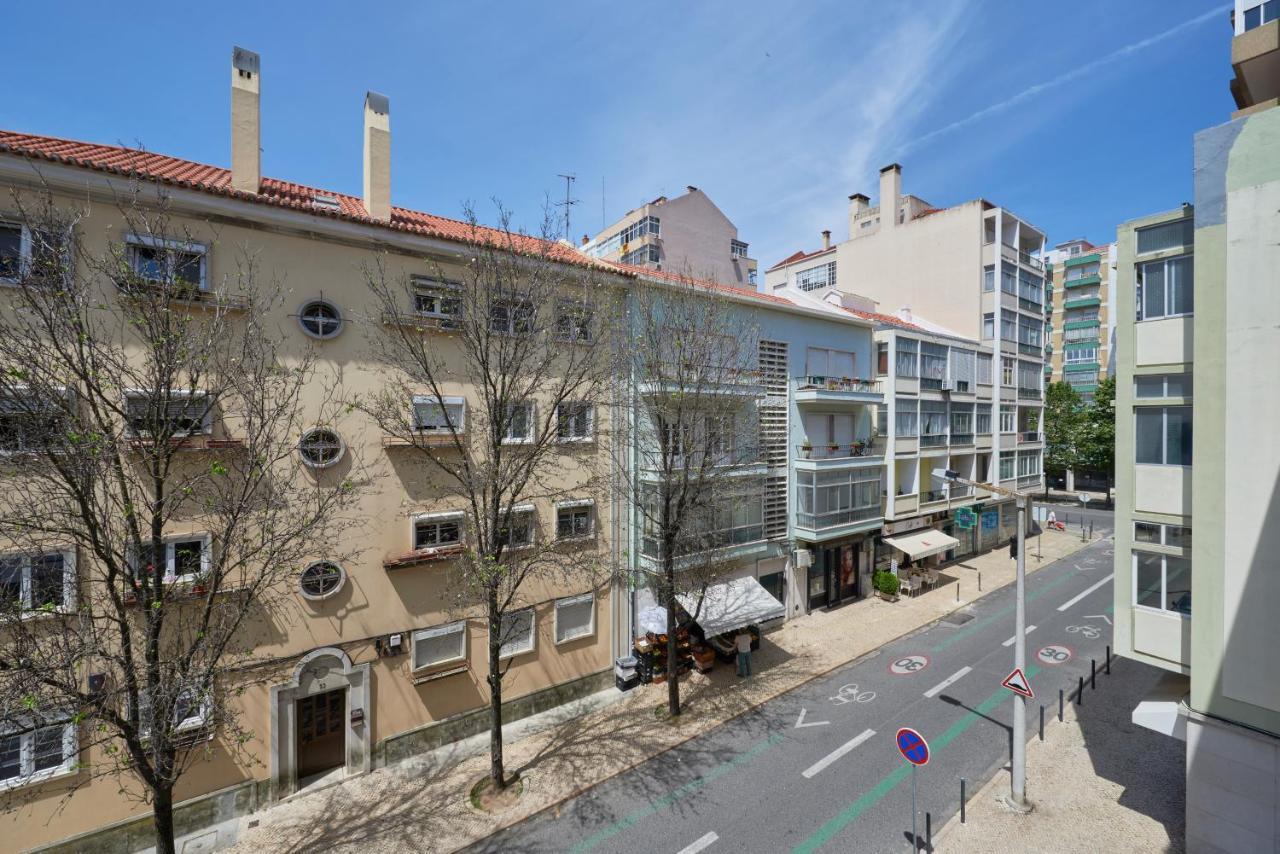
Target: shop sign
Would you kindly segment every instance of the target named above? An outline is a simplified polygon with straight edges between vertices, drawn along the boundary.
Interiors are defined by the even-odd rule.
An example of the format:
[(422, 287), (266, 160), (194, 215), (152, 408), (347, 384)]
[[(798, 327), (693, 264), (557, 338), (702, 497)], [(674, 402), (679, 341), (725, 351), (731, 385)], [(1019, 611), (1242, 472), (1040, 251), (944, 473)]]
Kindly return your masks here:
[(882, 536), (890, 536), (927, 527), (931, 524), (932, 516), (924, 516), (911, 519), (903, 520), (884, 524), (882, 528)]

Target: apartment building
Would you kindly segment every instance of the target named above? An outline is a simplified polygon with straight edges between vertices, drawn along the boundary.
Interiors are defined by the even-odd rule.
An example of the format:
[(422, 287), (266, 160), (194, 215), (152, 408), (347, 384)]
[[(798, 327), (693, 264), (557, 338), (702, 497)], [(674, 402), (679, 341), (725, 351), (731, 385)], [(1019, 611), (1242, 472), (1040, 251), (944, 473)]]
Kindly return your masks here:
[(661, 196), (633, 210), (591, 238), (584, 236), (581, 250), (590, 257), (631, 265), (650, 270), (677, 273), (749, 290), (757, 289), (757, 261), (749, 256), (749, 244), (739, 239), (737, 228), (703, 190), (689, 185), (685, 193), (674, 198)]
[(1083, 238), (1058, 244), (1046, 254), (1046, 351), (1050, 358), (1045, 368), (1047, 382), (1069, 382), (1086, 401), (1091, 399), (1098, 382), (1107, 376), (1111, 368), (1112, 346), (1115, 324), (1113, 281), (1116, 258), (1116, 244), (1096, 246)]
[[(813, 299), (863, 316), (877, 324), (877, 345), (887, 381), (878, 436), (889, 456), (885, 484), (886, 520), (878, 537), (876, 561), (883, 563), (892, 546), (883, 542), (903, 530), (939, 523), (960, 496), (932, 475), (944, 462), (1034, 491), (1042, 486), (1045, 294), (1043, 233), (1023, 218), (982, 199), (942, 209), (902, 191), (901, 166), (892, 163), (880, 172), (880, 206), (861, 193), (849, 197), (849, 239), (834, 245), (825, 231), (819, 250), (797, 252), (765, 271), (765, 292)], [(978, 452), (977, 419), (981, 407), (987, 405), (1006, 439), (985, 441), (984, 453)], [(1005, 515), (985, 516), (982, 523), (1003, 531)], [(958, 548), (979, 547), (987, 527)], [(987, 366), (991, 382), (978, 381), (980, 366)], [(899, 437), (895, 435), (899, 423), (917, 434)]]
[(1280, 361), (1280, 305), (1273, 285), (1280, 258), (1280, 92), (1280, 22), (1275, 3), (1235, 2), (1232, 89), (1239, 108), (1228, 123), (1198, 132), (1194, 140), (1194, 205), (1125, 223), (1118, 229), (1117, 491), (1115, 589), (1115, 640), (1118, 653), (1168, 670), (1165, 680), (1133, 711), (1134, 722), (1186, 741), (1186, 832), (1188, 849), (1239, 852), (1269, 850), (1280, 837), (1280, 666), (1273, 652), (1280, 647), (1280, 625), (1273, 614), (1280, 599), (1280, 578), (1275, 571), (1280, 545), (1280, 453), (1269, 432), (1280, 412), (1272, 370)]

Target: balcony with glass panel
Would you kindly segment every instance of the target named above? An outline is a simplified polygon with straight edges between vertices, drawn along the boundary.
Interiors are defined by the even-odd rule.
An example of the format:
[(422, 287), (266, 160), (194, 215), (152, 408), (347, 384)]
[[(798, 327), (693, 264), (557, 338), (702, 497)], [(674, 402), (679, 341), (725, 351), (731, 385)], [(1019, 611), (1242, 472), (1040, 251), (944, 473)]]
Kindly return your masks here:
[(795, 534), (798, 538), (813, 542), (819, 542), (875, 529), (881, 525), (883, 517), (880, 466), (870, 469), (855, 469), (843, 471), (796, 471), (796, 493)]

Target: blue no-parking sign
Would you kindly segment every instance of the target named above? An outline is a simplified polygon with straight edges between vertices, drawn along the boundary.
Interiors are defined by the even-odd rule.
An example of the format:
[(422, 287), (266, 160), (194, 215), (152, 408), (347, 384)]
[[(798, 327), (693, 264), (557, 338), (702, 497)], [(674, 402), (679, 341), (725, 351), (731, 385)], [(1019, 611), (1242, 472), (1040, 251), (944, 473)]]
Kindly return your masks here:
[(895, 739), (897, 747), (903, 757), (914, 766), (924, 766), (929, 762), (930, 752), (927, 742), (918, 732), (911, 728), (903, 727), (897, 731)]

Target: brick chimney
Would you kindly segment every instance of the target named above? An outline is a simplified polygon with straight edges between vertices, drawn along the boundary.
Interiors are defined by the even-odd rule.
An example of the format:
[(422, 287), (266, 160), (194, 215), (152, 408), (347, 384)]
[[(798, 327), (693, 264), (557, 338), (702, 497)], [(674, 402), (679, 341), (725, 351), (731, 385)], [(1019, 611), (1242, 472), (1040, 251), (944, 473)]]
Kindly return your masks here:
[(898, 224), (898, 216), (901, 199), (901, 168), (899, 164), (894, 163), (880, 169), (880, 229), (895, 228)]
[(389, 100), (387, 96), (370, 91), (366, 95), (364, 106), (363, 156), (363, 200), (366, 211), (370, 217), (387, 222), (391, 217), (390, 186), (390, 149)]
[(850, 238), (854, 237), (857, 229), (856, 220), (865, 213), (869, 208), (869, 198), (865, 195), (860, 193), (856, 193), (848, 196), (849, 204), (848, 218), (849, 234)]
[(231, 183), (233, 188), (240, 191), (257, 194), (260, 189), (261, 174), (260, 159), (260, 59), (258, 54), (237, 46), (233, 47), (231, 77)]

